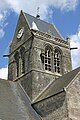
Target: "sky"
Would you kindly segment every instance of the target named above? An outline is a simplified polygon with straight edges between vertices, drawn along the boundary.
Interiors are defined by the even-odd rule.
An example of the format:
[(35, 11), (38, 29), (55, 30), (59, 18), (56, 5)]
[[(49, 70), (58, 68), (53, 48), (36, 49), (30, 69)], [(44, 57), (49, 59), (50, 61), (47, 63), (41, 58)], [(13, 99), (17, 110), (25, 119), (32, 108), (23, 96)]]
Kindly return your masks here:
[(55, 25), (60, 32), (64, 38), (69, 37), (70, 39), (70, 43), (71, 47), (78, 47), (78, 49), (77, 50), (73, 50), (71, 51), (72, 61), (72, 65), (73, 69), (74, 69), (80, 66), (80, 0), (12, 0), (0, 0), (0, 78), (6, 79), (7, 78), (8, 70), (8, 58), (4, 58), (3, 55), (8, 54), (9, 48), (9, 46), (13, 38), (16, 27), (20, 12), (22, 10), (25, 12), (34, 16), (36, 16), (37, 12), (37, 9), (39, 6), (40, 10), (39, 8), (40, 19), (42, 19), (51, 23)]

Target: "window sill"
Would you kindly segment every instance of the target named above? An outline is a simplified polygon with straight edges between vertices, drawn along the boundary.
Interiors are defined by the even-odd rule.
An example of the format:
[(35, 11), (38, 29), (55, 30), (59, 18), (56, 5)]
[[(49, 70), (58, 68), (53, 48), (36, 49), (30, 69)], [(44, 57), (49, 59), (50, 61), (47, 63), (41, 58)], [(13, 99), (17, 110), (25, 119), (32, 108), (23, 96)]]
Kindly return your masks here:
[(16, 81), (25, 75), (25, 74), (26, 73), (22, 74), (18, 77), (16, 77), (16, 79), (12, 81)]
[(62, 74), (55, 72), (54, 73), (55, 75), (62, 76)]
[(62, 74), (55, 72), (50, 71), (46, 70), (45, 71), (45, 72), (51, 74), (55, 74), (57, 76), (62, 76)]

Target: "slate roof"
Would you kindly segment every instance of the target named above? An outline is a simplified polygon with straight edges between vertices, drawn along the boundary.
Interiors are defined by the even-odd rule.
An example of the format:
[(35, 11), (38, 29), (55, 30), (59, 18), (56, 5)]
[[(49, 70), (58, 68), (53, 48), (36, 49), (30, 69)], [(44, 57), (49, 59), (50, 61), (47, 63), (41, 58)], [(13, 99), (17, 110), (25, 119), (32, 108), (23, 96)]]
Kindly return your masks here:
[(26, 13), (24, 13), (28, 21), (30, 28), (32, 28), (32, 23), (34, 22), (37, 26), (39, 30), (40, 31), (46, 33), (51, 33), (53, 35), (51, 36), (57, 37), (63, 39), (63, 38), (55, 26), (42, 20), (30, 15)]
[(19, 84), (20, 83), (7, 81), (6, 80), (0, 79), (0, 120), (40, 120), (39, 116), (38, 115), (33, 108), (32, 109), (31, 103), (28, 97), (22, 88)]
[(74, 78), (78, 73), (79, 71), (80, 73), (80, 67), (76, 69), (71, 71), (72, 72), (68, 72), (70, 73), (65, 74), (54, 81), (50, 83), (52, 84), (50, 84), (46, 87), (47, 88), (43, 90), (41, 94), (37, 97), (35, 98), (37, 99), (33, 100), (33, 103), (35, 103), (49, 97), (55, 95), (60, 92), (68, 86), (69, 84)]

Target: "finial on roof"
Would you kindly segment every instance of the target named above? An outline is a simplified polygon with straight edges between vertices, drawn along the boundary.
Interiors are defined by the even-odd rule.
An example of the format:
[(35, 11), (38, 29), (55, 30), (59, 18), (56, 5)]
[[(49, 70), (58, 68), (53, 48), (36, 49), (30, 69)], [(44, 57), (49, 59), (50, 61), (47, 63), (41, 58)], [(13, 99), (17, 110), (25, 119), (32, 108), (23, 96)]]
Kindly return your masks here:
[(36, 18), (40, 18), (39, 12), (40, 8), (41, 7), (37, 7), (37, 13)]

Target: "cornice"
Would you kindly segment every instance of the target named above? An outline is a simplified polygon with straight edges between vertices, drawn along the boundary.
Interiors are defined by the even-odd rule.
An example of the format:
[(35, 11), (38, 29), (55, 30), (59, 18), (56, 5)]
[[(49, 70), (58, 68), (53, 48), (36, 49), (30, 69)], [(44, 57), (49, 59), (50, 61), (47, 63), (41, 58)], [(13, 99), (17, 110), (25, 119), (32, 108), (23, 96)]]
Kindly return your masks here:
[(67, 48), (69, 48), (69, 44), (68, 41), (63, 40), (57, 37), (51, 36), (51, 34), (42, 32), (36, 30), (32, 30), (32, 32), (36, 38), (42, 39), (42, 40), (53, 43), (59, 45), (63, 46)]

